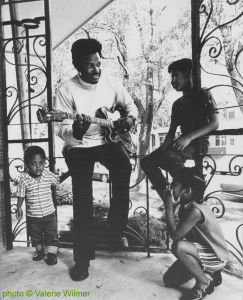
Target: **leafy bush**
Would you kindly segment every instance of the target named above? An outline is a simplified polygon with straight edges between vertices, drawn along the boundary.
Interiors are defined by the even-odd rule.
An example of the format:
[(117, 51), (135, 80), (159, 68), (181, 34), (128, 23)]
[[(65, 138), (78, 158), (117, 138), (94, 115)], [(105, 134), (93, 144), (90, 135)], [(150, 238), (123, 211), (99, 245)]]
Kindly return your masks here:
[[(149, 234), (149, 243), (151, 246), (158, 247), (162, 247), (164, 250), (166, 247), (166, 227), (165, 223), (152, 216), (150, 216), (149, 221), (149, 227), (150, 231)], [(138, 234), (142, 234), (145, 240), (147, 237), (147, 225), (146, 216), (145, 216), (140, 215), (135, 217), (130, 217), (128, 223), (128, 232), (134, 234), (134, 229)], [(140, 245), (140, 243), (137, 238), (132, 236), (128, 235), (129, 240), (132, 245)]]
[[(127, 233), (127, 237), (131, 246), (140, 246), (145, 245), (146, 236), (147, 230), (146, 216), (139, 214), (135, 217), (130, 217), (128, 221)], [(109, 230), (107, 224), (107, 216), (109, 208), (107, 204), (100, 200), (98, 201), (94, 201), (94, 220), (96, 235), (96, 241), (105, 243), (104, 242), (109, 240)], [(149, 242), (151, 246), (161, 247), (166, 248), (166, 228), (165, 223), (152, 216), (150, 218), (150, 229)], [(70, 229), (70, 237), (73, 227), (73, 219), (70, 219), (68, 225)], [(67, 236), (67, 234), (61, 233), (61, 240), (64, 241), (64, 235)], [(139, 242), (139, 236), (142, 236), (143, 242), (140, 240)]]
[(72, 187), (72, 186), (70, 182), (68, 181), (64, 181), (63, 183), (57, 186), (56, 191), (56, 201), (57, 205), (64, 205), (69, 204), (70, 206), (73, 202)]

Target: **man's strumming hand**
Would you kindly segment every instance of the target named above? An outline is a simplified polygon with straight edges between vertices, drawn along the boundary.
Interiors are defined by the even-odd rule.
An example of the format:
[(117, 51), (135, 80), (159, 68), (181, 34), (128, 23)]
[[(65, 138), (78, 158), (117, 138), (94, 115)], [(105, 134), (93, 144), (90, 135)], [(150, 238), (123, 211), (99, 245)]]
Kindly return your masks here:
[(135, 124), (136, 118), (132, 116), (128, 116), (128, 117), (121, 118), (115, 121), (114, 120), (115, 129), (118, 134), (122, 134), (122, 133), (130, 131), (130, 130)]

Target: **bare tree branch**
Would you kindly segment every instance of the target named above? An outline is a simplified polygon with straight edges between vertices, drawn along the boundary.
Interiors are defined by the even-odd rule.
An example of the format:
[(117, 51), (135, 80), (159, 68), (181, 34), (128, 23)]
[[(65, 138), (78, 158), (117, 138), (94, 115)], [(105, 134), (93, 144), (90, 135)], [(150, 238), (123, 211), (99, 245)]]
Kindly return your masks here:
[(133, 93), (132, 92), (132, 97), (134, 100), (134, 102), (137, 107), (139, 111), (139, 115), (144, 115), (145, 113), (146, 112), (141, 100), (142, 99), (140, 99)]
[(171, 85), (169, 80), (166, 85), (162, 88), (161, 93), (162, 95), (160, 99), (158, 100), (157, 105), (157, 106), (154, 113), (156, 114), (160, 108), (162, 104), (165, 99), (165, 96), (169, 90)]
[(88, 39), (89, 38), (90, 40), (90, 36), (89, 31), (82, 27), (81, 28), (86, 34)]

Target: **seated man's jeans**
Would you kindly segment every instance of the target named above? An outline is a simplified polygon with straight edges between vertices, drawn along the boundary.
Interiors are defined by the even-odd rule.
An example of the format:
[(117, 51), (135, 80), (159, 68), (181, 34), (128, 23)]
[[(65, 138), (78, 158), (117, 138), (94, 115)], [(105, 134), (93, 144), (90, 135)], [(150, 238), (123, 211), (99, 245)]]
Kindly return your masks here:
[(195, 144), (189, 144), (184, 150), (180, 151), (175, 150), (169, 147), (165, 151), (161, 146), (148, 155), (141, 159), (141, 168), (145, 173), (155, 189), (160, 196), (163, 192), (167, 184), (168, 184), (164, 175), (162, 174), (161, 169), (169, 172), (172, 176), (180, 169), (184, 167), (184, 164), (187, 159), (193, 159), (195, 154)]
[(93, 204), (92, 181), (94, 166), (95, 162), (99, 162), (109, 170), (112, 184), (112, 197), (108, 217), (108, 221), (111, 228), (118, 233), (122, 233), (125, 229), (128, 221), (129, 199), (129, 187), (131, 171), (131, 166), (129, 157), (123, 145), (119, 142), (88, 148), (80, 148), (76, 147), (68, 150), (66, 158), (66, 161), (71, 173), (73, 190), (73, 215), (74, 219), (73, 224), (74, 256), (74, 260), (77, 262), (94, 259), (95, 257), (95, 240), (93, 218)]

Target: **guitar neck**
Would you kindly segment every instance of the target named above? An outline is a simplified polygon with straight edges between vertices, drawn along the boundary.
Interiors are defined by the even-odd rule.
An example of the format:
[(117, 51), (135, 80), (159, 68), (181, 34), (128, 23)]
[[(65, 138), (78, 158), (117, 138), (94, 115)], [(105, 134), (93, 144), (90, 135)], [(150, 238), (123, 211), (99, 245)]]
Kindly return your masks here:
[[(113, 121), (105, 119), (93, 117), (90, 117), (91, 122), (92, 124), (96, 124), (102, 126), (108, 127), (110, 128), (114, 128), (114, 124)], [(68, 119), (74, 119), (72, 120), (76, 119), (76, 114), (68, 113), (67, 114)]]

